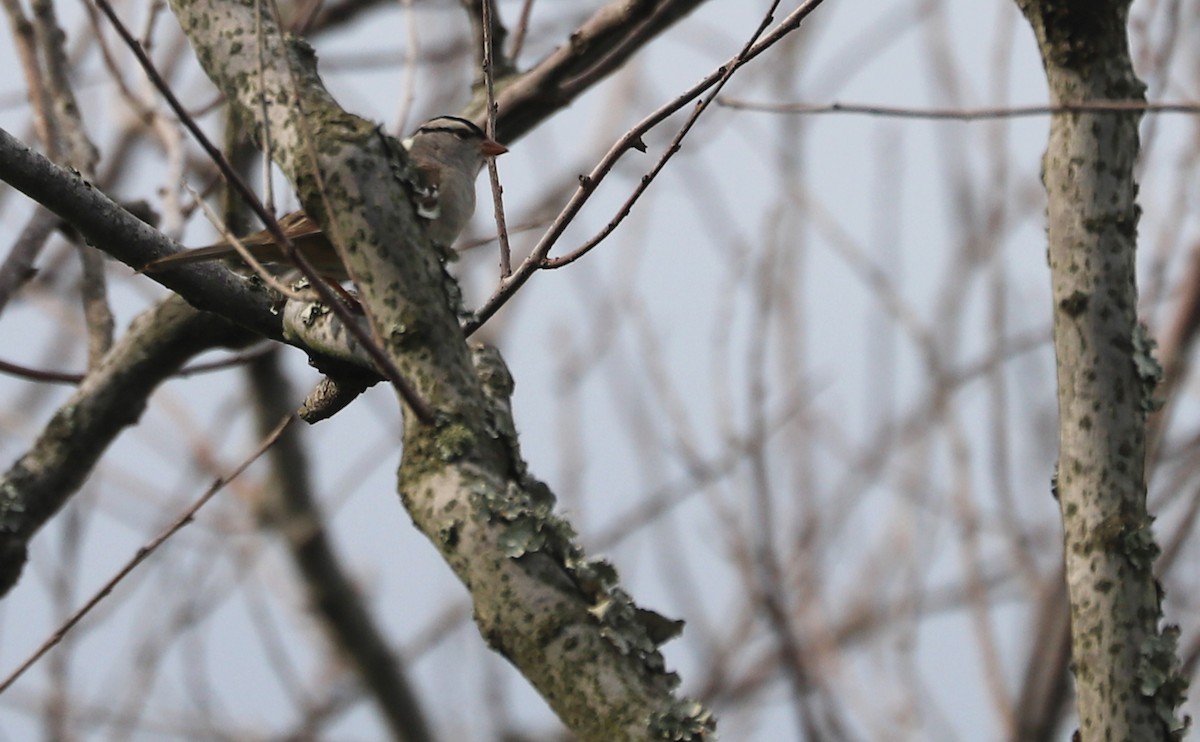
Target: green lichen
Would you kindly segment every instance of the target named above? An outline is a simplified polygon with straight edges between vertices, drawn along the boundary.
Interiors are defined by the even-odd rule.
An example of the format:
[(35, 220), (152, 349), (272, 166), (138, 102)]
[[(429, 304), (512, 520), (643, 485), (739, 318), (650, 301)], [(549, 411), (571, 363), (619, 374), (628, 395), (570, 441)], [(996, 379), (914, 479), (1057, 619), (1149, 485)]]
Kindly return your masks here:
[(1160, 553), (1152, 531), (1153, 516), (1147, 516), (1138, 523), (1131, 523), (1123, 531), (1121, 535), (1121, 545), (1124, 554), (1135, 567), (1142, 571), (1149, 572)]
[(564, 566), (573, 577), (576, 585), (587, 599), (594, 604), (606, 598), (610, 588), (617, 584), (618, 576), (615, 567), (609, 562), (603, 559), (591, 560), (585, 559), (581, 553), (576, 551), (564, 560)]
[(1133, 353), (1132, 357), (1141, 387), (1141, 407), (1144, 413), (1148, 414), (1156, 411), (1162, 407), (1163, 400), (1154, 397), (1154, 393), (1163, 376), (1163, 369), (1153, 354), (1157, 344), (1143, 323), (1139, 323), (1135, 326), (1132, 338)]
[(1112, 514), (1101, 520), (1092, 528), (1091, 537), (1092, 544), (1089, 549), (1094, 548), (1108, 549), (1118, 543), (1127, 526), (1124, 517), (1120, 514)]
[(446, 462), (453, 462), (462, 459), (475, 446), (475, 437), (470, 428), (461, 423), (447, 423), (437, 431), (434, 442), (435, 449), (440, 460)]
[(505, 555), (511, 558), (518, 558), (532, 552), (542, 551), (546, 544), (546, 534), (541, 528), (541, 523), (535, 518), (521, 518), (509, 524), (504, 530), (499, 541)]
[(526, 486), (510, 481), (502, 493), (496, 494), (495, 488), (485, 487), (472, 493), (476, 513), (501, 527), (499, 542), (506, 556), (516, 559), (532, 552), (547, 552), (560, 562), (563, 549), (568, 548), (575, 534), (568, 524), (553, 514), (555, 499), (549, 489), (534, 480), (536, 486)]
[(671, 708), (664, 713), (655, 715), (650, 721), (649, 730), (655, 739), (668, 740), (673, 742), (696, 741), (702, 740), (713, 741), (717, 740), (716, 723), (710, 711), (699, 702), (689, 698), (682, 698), (673, 702)]
[(26, 512), (26, 503), (19, 490), (11, 481), (5, 481), (0, 487), (0, 530), (11, 533), (19, 533), (18, 523), (20, 519), (24, 517)]
[(1149, 572), (1160, 552), (1154, 538), (1152, 527), (1154, 518), (1150, 516), (1139, 517), (1125, 513), (1117, 513), (1107, 517), (1094, 526), (1090, 543), (1092, 547), (1107, 550), (1113, 550), (1124, 556), (1132, 566), (1140, 571)]
[(486, 435), (502, 444), (508, 453), (508, 466), (510, 475), (515, 479), (523, 479), (527, 474), (527, 468), (520, 451), (518, 438), (511, 412), (511, 396), (516, 385), (499, 351), (491, 346), (476, 344), (471, 347), (472, 362), (487, 404), (483, 427)]
[[(666, 669), (658, 647), (681, 634), (685, 622), (666, 618), (656, 612), (638, 607), (627, 593), (619, 588), (613, 588), (588, 610), (601, 623), (601, 635), (622, 654), (639, 657), (648, 667), (660, 672)], [(666, 673), (672, 679), (672, 687), (679, 681), (673, 673)]]
[(1154, 699), (1155, 713), (1166, 729), (1170, 739), (1179, 740), (1183, 738), (1190, 726), (1191, 716), (1179, 717), (1177, 711), (1186, 698), (1187, 680), (1181, 675), (1177, 644), (1179, 635), (1179, 627), (1169, 624), (1160, 633), (1146, 638), (1140, 647), (1137, 674), (1142, 694)]
[(515, 382), (499, 350), (492, 346), (480, 344), (475, 344), (471, 346), (472, 358), (476, 373), (487, 395), (494, 400), (507, 402), (515, 389)]

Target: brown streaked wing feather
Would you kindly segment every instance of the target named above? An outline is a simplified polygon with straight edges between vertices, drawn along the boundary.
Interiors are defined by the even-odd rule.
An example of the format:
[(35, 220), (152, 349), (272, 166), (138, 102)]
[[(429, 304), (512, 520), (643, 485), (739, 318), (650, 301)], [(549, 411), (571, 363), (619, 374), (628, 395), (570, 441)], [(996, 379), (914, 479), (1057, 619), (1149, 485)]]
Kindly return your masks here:
[[(156, 271), (197, 262), (238, 257), (237, 249), (229, 242), (224, 240), (213, 244), (183, 251), (154, 260), (146, 264), (139, 272), (143, 273)], [(242, 243), (256, 259), (265, 262), (275, 262), (284, 259), (284, 254), (268, 230), (264, 229), (245, 236), (241, 239)], [(288, 214), (279, 219), (280, 229), (295, 242), (301, 242), (308, 238), (321, 235), (321, 229), (302, 211), (297, 211)]]
[(191, 263), (221, 259), (237, 254), (231, 245), (224, 243), (220, 243), (209, 246), (182, 251), (150, 261), (137, 272), (142, 273), (149, 273)]

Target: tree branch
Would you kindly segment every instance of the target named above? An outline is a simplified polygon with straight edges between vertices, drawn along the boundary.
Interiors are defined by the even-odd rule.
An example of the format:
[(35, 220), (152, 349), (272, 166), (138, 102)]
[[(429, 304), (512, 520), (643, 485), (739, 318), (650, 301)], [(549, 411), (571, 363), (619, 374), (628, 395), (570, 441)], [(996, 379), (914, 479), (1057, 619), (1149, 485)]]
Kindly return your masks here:
[(172, 376), (192, 356), (215, 347), (240, 347), (256, 340), (256, 336), (217, 316), (195, 310), (178, 297), (172, 297), (137, 318), (130, 329), (49, 422), (35, 443), (0, 479), (0, 597), (16, 583), (26, 558), (28, 542), (43, 524), (58, 511), (86, 480), (96, 462), (119, 432), (137, 421), (155, 387)]
[[(417, 526), (432, 541), (472, 595), (477, 623), (485, 639), (522, 671), (569, 727), (585, 740), (672, 738), (699, 739), (713, 726), (708, 712), (696, 702), (674, 697), (679, 678), (666, 670), (658, 647), (679, 629), (635, 605), (618, 586), (611, 566), (586, 560), (569, 525), (553, 513), (554, 497), (545, 486), (528, 475), (520, 457), (508, 402), (512, 382), (497, 354), (469, 352), (458, 322), (457, 288), (442, 265), (442, 249), (430, 245), (415, 217), (410, 191), (411, 175), (403, 148), (375, 126), (341, 110), (323, 88), (307, 45), (279, 35), (272, 20), (241, 4), (175, 0), (173, 7), (206, 72), (256, 129), (270, 128), (276, 162), (295, 184), (305, 208), (332, 238), (357, 286), (376, 337), (393, 363), (438, 413), (433, 425), (423, 425), (406, 416), (398, 492)], [(238, 54), (244, 37), (229, 31), (253, 27), (263, 23), (264, 70), (250, 69), (249, 54)]]
[[(1188, 725), (1175, 716), (1187, 683), (1179, 674), (1175, 629), (1159, 627), (1162, 597), (1152, 569), (1159, 553), (1145, 502), (1146, 415), (1153, 409), (1154, 386), (1162, 372), (1152, 356), (1152, 343), (1137, 322), (1136, 239), (1139, 214), (1133, 168), (1138, 154), (1140, 110), (1122, 114), (1086, 112), (1053, 117), (1044, 165), (1059, 407), (1059, 454), (1057, 492), (1064, 526), (1064, 555), (1081, 737), (1085, 740), (1120, 739), (1163, 740), (1179, 739)], [(1036, 35), (1053, 103), (1143, 99), (1145, 88), (1132, 69), (1127, 34), (1129, 0), (1081, 4), (1056, 0), (1017, 0)]]

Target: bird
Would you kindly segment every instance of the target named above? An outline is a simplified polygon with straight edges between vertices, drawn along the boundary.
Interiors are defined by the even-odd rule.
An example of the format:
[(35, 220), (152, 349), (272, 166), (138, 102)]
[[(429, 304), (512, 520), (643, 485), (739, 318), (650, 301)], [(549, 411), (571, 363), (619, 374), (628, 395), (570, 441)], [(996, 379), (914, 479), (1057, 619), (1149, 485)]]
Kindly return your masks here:
[[(417, 173), (418, 184), (412, 196), (417, 214), (426, 221), (426, 232), (434, 243), (450, 246), (466, 226), (475, 210), (475, 181), (487, 158), (508, 152), (505, 146), (487, 136), (474, 122), (457, 116), (443, 115), (427, 120), (402, 142)], [(350, 278), (335, 248), (317, 224), (302, 209), (288, 214), (278, 220), (281, 229), (321, 276), (336, 281), (344, 281)], [(222, 241), (212, 245), (186, 250), (150, 261), (139, 272), (149, 273), (197, 262), (240, 258), (232, 242)], [(241, 238), (241, 243), (257, 261), (268, 263), (287, 263), (285, 249), (264, 229)]]

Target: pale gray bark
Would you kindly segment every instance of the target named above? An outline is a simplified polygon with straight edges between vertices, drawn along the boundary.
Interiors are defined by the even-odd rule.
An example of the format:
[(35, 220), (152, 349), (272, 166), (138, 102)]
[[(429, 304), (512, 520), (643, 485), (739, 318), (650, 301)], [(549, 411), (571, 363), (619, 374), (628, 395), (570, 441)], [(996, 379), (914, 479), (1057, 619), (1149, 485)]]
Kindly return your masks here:
[[(1138, 327), (1135, 258), (1138, 210), (1133, 170), (1138, 151), (1139, 112), (1068, 113), (1054, 116), (1043, 165), (1053, 297), (1059, 409), (1058, 493), (1064, 525), (1064, 547), (1080, 729), (1082, 740), (1166, 740), (1181, 735), (1182, 726), (1175, 716), (1185, 684), (1179, 676), (1173, 629), (1160, 629), (1160, 595), (1152, 570), (1158, 551), (1146, 506), (1145, 423), (1158, 371), (1145, 332)], [(1033, 28), (1043, 59), (1053, 104), (1142, 98), (1145, 89), (1133, 72), (1126, 34), (1128, 2), (1075, 3), (1058, 0), (1018, 0)]]
[[(381, 346), (422, 400), (438, 413), (431, 425), (407, 414), (398, 491), (411, 516), (471, 592), (478, 627), (491, 646), (515, 664), (582, 740), (699, 739), (712, 724), (704, 707), (674, 695), (679, 678), (666, 670), (656, 646), (673, 634), (670, 625), (637, 608), (617, 586), (610, 565), (586, 560), (574, 542), (571, 527), (553, 513), (554, 495), (524, 471), (506, 401), (512, 384), (498, 357), (486, 353), (472, 357), (458, 324), (455, 286), (443, 268), (440, 250), (427, 242), (414, 219), (408, 188), (409, 169), (402, 148), (372, 124), (342, 111), (322, 87), (311, 52), (301, 40), (281, 37), (269, 17), (256, 18), (253, 4), (177, 1), (172, 5), (206, 72), (251, 123), (258, 138), (269, 127), (274, 159), (295, 184), (305, 208), (341, 246)], [(253, 32), (260, 22), (264, 30), (261, 74)]]

